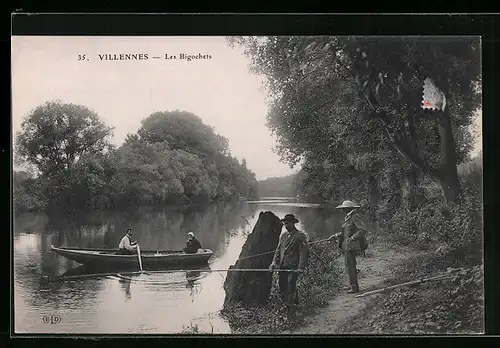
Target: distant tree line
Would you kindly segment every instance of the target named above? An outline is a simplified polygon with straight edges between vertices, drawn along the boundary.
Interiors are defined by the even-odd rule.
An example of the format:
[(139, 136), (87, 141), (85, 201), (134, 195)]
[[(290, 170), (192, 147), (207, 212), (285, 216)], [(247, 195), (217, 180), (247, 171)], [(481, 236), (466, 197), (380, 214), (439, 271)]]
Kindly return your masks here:
[(199, 117), (187, 111), (169, 111), (155, 112), (143, 120), (136, 134), (128, 134), (124, 143), (118, 149), (111, 144), (112, 128), (107, 126), (93, 110), (81, 105), (67, 104), (57, 101), (49, 102), (34, 109), (22, 123), (22, 130), (16, 135), (15, 148), (15, 159), (17, 164), (26, 166), (31, 170), (14, 172), (13, 181), (14, 208), (18, 212), (51, 208), (116, 208), (135, 205), (152, 205), (200, 203), (257, 196), (257, 181), (254, 173), (247, 168), (245, 159), (241, 163), (230, 155), (227, 139), (215, 133), (212, 127), (205, 125)]
[(283, 177), (273, 177), (258, 181), (258, 191), (259, 197), (294, 197), (298, 194), (299, 190), (299, 183), (297, 180), (298, 177), (297, 174), (293, 174)]

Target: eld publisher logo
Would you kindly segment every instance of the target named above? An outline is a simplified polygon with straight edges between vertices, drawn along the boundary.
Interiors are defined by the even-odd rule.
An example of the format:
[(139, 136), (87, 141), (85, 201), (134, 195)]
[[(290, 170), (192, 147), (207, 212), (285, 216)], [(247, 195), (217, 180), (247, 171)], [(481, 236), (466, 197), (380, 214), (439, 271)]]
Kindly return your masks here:
[(49, 314), (51, 315), (44, 315), (42, 319), (44, 323), (49, 324), (57, 324), (61, 322), (61, 318), (60, 316), (53, 314)]

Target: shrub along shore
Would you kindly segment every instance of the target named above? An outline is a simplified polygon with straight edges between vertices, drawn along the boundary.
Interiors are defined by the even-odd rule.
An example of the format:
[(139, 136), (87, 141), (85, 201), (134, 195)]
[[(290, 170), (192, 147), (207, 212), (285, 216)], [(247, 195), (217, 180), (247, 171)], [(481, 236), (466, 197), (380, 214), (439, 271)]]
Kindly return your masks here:
[(247, 309), (237, 304), (229, 306), (222, 312), (222, 316), (227, 319), (233, 332), (237, 334), (274, 334), (293, 329), (299, 325), (303, 316), (314, 314), (316, 310), (327, 305), (328, 301), (337, 293), (339, 287), (342, 282), (343, 270), (336, 261), (340, 253), (334, 242), (317, 243), (310, 246), (310, 265), (304, 273), (300, 275), (297, 284), (297, 290), (299, 294), (299, 303), (298, 310), (300, 314), (295, 320), (287, 318), (286, 308), (279, 296), (279, 291), (277, 283), (277, 273), (274, 274), (270, 298), (267, 306), (257, 308)]

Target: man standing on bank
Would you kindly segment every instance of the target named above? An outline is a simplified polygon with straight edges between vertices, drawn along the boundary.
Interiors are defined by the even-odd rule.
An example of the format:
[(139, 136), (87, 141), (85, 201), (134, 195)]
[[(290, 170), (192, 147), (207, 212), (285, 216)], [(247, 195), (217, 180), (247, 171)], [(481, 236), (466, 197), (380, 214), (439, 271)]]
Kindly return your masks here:
[(360, 206), (353, 203), (352, 201), (347, 200), (335, 208), (340, 209), (345, 213), (345, 220), (342, 226), (342, 231), (333, 235), (328, 239), (338, 238), (338, 245), (344, 252), (346, 270), (348, 277), (350, 286), (344, 288), (349, 293), (355, 293), (359, 292), (359, 287), (357, 278), (356, 261), (356, 256), (357, 252), (363, 249), (363, 244), (366, 243), (366, 232), (367, 230), (357, 210)]
[(295, 270), (295, 272), (289, 272), (279, 271), (279, 286), (281, 298), (286, 304), (288, 308), (288, 314), (296, 315), (296, 307), (298, 304), (298, 295), (296, 285), (299, 273), (303, 271), (307, 265), (308, 259), (308, 252), (307, 239), (306, 235), (295, 227), (295, 224), (299, 222), (293, 214), (287, 214), (282, 221), (287, 230), (281, 234), (273, 260), (269, 268), (271, 270), (278, 269)]

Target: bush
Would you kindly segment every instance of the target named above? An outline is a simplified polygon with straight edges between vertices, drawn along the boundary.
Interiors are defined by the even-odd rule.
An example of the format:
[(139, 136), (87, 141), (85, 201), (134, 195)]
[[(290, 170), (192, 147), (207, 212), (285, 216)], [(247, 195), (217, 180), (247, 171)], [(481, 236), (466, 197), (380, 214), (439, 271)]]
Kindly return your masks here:
[(40, 211), (46, 208), (47, 204), (44, 200), (40, 198), (40, 188), (35, 179), (29, 179), (24, 181), (20, 184), (14, 186), (13, 191), (13, 209), (16, 215), (21, 213), (28, 212), (33, 212)]
[(458, 169), (459, 177), (463, 191), (465, 196), (471, 197), (475, 197), (478, 199), (482, 199), (482, 179), (483, 173), (482, 162), (478, 159), (477, 159), (459, 166)]
[(482, 237), (482, 216), (480, 203), (476, 197), (464, 197), (460, 204), (433, 203), (427, 204), (412, 212), (404, 211), (397, 212), (393, 217), (389, 226), (390, 240), (400, 244), (414, 244), (420, 247), (430, 244), (444, 244), (455, 253), (457, 257), (464, 259), (471, 258), (475, 260), (480, 260)]
[(387, 228), (389, 240), (401, 244), (414, 244), (420, 247), (431, 244), (442, 244), (447, 251), (446, 253), (463, 261), (474, 263), (480, 262), (481, 258), (483, 224), (482, 223), (482, 164), (479, 157), (459, 166), (458, 170), (462, 191), (462, 198), (459, 204), (446, 203), (437, 185), (429, 183), (423, 187), (426, 198), (426, 202), (412, 212), (403, 208), (396, 212), (389, 221)]
[[(297, 286), (299, 297), (299, 310), (302, 315), (312, 314), (317, 308), (324, 307), (336, 292), (339, 284), (342, 271), (335, 262), (340, 253), (333, 243), (319, 243), (310, 245), (309, 268), (298, 279)], [(273, 334), (293, 329), (300, 322), (300, 318), (294, 320), (287, 317), (286, 307), (281, 300), (277, 283), (277, 273), (273, 277), (273, 282), (269, 301), (266, 307), (247, 309), (237, 304), (227, 306), (222, 314), (229, 322), (234, 333)]]
[(197, 325), (190, 324), (189, 326), (183, 326), (183, 328), (181, 332), (181, 334), (198, 334), (202, 333)]

